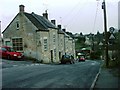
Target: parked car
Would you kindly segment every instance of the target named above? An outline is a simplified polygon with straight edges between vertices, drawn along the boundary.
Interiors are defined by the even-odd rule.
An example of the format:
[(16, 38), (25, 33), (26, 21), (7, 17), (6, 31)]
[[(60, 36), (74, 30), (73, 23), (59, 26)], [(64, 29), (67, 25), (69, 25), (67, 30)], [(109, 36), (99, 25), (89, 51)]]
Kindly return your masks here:
[(69, 64), (74, 64), (75, 62), (74, 61), (74, 57), (71, 55), (63, 55), (61, 61), (62, 64), (71, 63)]
[(85, 54), (83, 53), (78, 53), (77, 58), (79, 62), (81, 61), (85, 61)]
[(79, 61), (80, 62), (81, 61), (85, 61), (85, 57), (84, 56), (80, 56)]
[(0, 48), (0, 58), (11, 59), (22, 59), (23, 58), (23, 54), (19, 52), (17, 52), (14, 50), (12, 50), (14, 49), (8, 46), (3, 46), (1, 47)]

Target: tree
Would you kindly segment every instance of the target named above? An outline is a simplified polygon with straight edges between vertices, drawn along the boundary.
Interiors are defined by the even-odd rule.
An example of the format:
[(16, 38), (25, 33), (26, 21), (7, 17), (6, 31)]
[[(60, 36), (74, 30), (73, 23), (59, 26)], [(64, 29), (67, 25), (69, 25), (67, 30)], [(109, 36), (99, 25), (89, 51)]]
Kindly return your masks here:
[(82, 32), (80, 32), (80, 36), (83, 36)]

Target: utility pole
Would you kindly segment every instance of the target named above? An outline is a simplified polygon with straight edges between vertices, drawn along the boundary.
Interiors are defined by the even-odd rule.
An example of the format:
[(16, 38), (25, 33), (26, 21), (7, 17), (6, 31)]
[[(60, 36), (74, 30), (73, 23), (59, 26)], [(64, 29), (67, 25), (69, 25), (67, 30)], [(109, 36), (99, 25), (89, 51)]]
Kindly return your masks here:
[(1, 20), (0, 22), (0, 39), (1, 37)]
[(0, 46), (2, 46), (2, 40), (1, 29), (1, 20), (0, 22)]
[(110, 66), (109, 65), (108, 52), (108, 43), (107, 30), (107, 24), (106, 11), (106, 7), (105, 0), (103, 0), (102, 5), (102, 7), (104, 15), (104, 28), (105, 40), (105, 55), (106, 67)]

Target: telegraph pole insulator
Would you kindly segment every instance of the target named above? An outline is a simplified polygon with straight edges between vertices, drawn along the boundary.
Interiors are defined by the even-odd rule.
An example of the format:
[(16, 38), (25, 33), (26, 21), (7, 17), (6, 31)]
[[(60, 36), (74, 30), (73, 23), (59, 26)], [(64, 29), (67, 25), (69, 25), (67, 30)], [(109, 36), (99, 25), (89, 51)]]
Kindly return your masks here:
[(102, 9), (106, 8), (105, 7), (105, 5), (103, 1), (102, 3)]

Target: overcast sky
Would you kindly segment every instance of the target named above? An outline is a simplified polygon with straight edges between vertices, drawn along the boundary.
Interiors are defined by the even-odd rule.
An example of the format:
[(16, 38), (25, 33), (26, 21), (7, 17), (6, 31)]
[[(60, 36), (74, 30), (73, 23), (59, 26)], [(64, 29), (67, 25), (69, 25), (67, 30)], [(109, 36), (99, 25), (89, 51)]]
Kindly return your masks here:
[[(33, 12), (40, 15), (45, 12), (46, 8), (48, 10), (49, 18), (49, 20), (54, 19), (56, 20), (56, 24), (61, 24), (62, 26), (62, 28), (66, 28), (66, 30), (71, 32), (74, 33), (78, 33), (82, 32), (84, 34), (92, 33), (96, 33), (97, 31), (101, 32), (105, 31), (103, 29), (103, 10), (101, 9), (101, 5), (103, 0), (0, 0), (0, 16), (1, 26), (1, 30), (2, 32), (13, 19), (19, 11), (19, 5), (23, 4), (25, 7), (25, 12), (31, 13), (32, 12)], [(118, 1), (120, 0), (106, 0), (107, 12), (107, 18), (108, 28), (112, 26), (113, 27), (118, 28)]]

